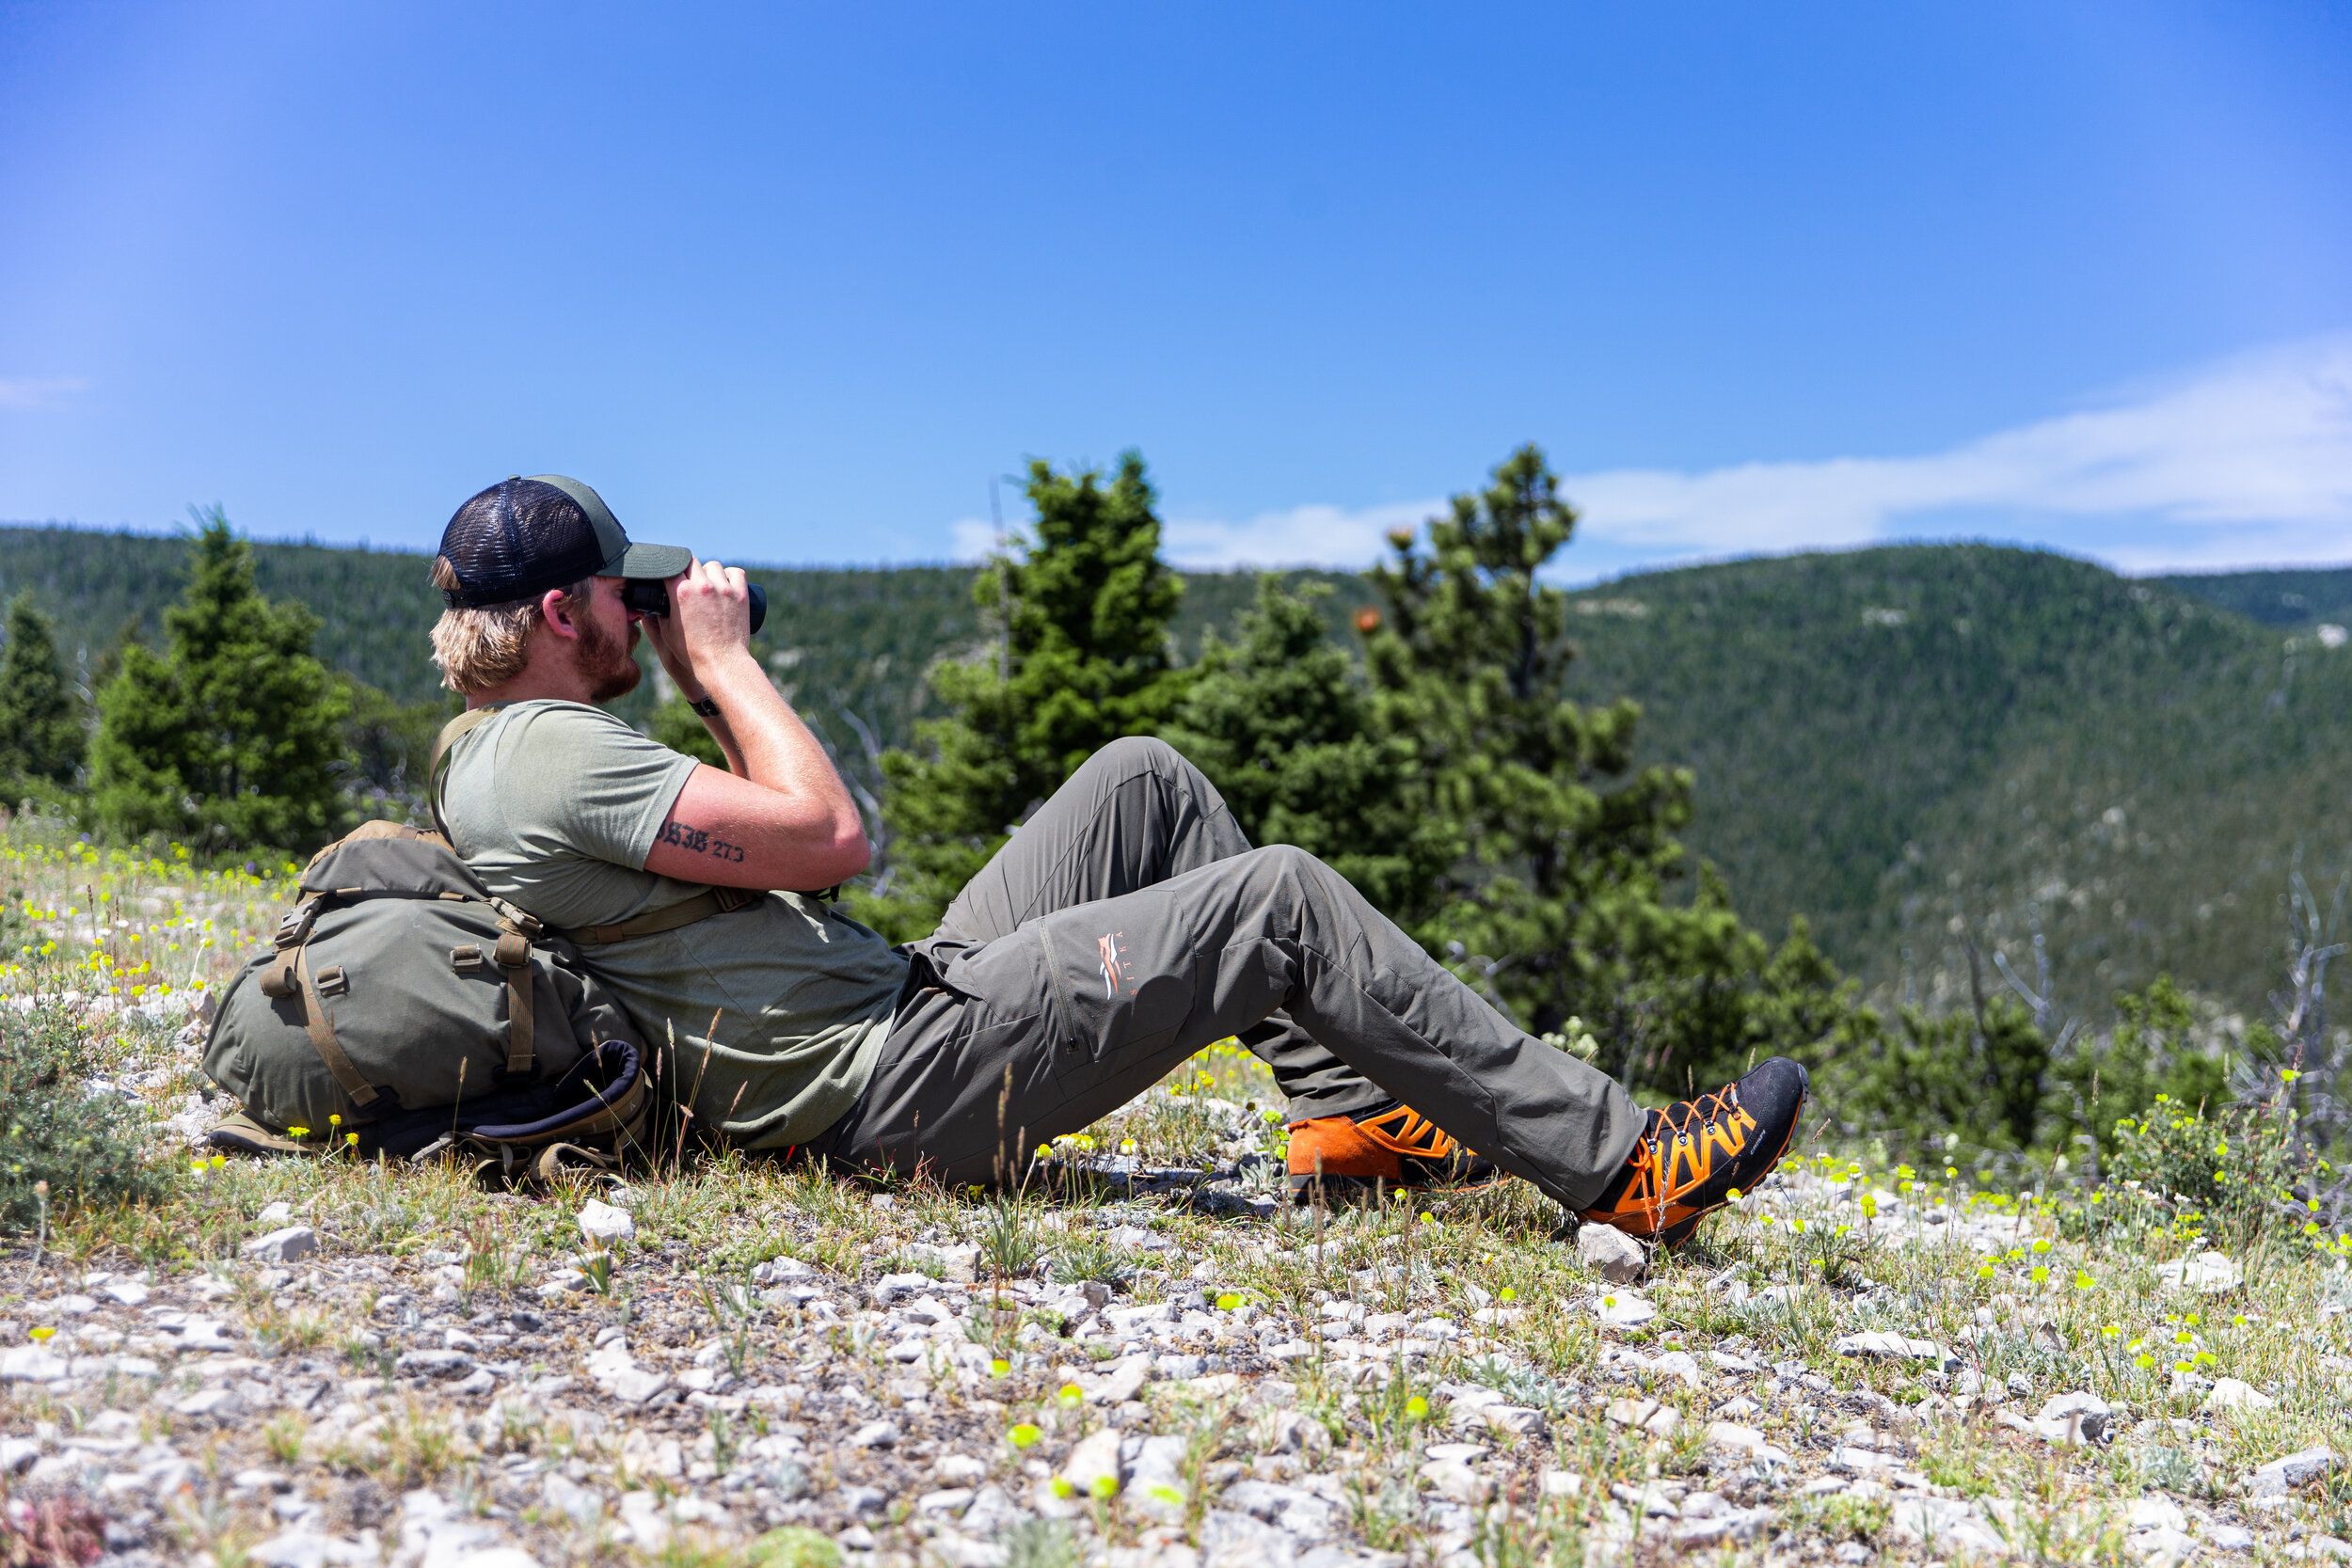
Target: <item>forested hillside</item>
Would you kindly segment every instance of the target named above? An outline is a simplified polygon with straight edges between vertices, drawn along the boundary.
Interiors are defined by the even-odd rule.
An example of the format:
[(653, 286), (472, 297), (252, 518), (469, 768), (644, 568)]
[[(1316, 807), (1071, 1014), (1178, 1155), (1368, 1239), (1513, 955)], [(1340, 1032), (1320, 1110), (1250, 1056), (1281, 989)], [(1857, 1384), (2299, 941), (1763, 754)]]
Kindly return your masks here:
[[(979, 635), (971, 595), (973, 567), (913, 566), (890, 568), (750, 568), (770, 597), (769, 617), (759, 641), (776, 675), (834, 743), (858, 751), (861, 742), (841, 716), (853, 712), (883, 746), (910, 739), (924, 694), (921, 671), (939, 653), (975, 648)], [(306, 602), (322, 617), (316, 647), (324, 661), (405, 703), (438, 699), (437, 673), (428, 661), (427, 632), (441, 605), (429, 585), (426, 559), (412, 552), (256, 541), (257, 583), (265, 594)], [(65, 656), (92, 667), (135, 621), (153, 634), (162, 610), (181, 590), (188, 548), (186, 538), (53, 528), (0, 527), (0, 598), (29, 587), (56, 621)], [(1248, 574), (1188, 574), (1178, 635), (1189, 656), (1206, 626), (1229, 625), (1254, 592)], [(1351, 577), (1310, 571), (1287, 578), (1329, 579), (1344, 589), (1326, 603), (1336, 630), (1365, 591)], [(640, 719), (650, 704), (649, 685), (622, 706)]]
[(2352, 623), (2352, 568), (2286, 568), (2257, 571), (2180, 575), (2148, 578), (2150, 582), (2271, 626), (2293, 626)]
[[(2028, 981), (2039, 930), (2060, 1000), (2088, 1010), (2161, 969), (2250, 1013), (2280, 981), (2289, 934), (2284, 895), (2297, 864), (2325, 902), (2352, 865), (2352, 820), (2341, 804), (2352, 765), (2352, 652), (2322, 626), (2352, 621), (2352, 570), (2128, 579), (2066, 557), (1993, 546), (1909, 546), (1704, 566), (1630, 578), (1575, 594), (1575, 695), (1642, 702), (1641, 756), (1691, 766), (1698, 783), (1689, 844), (1724, 868), (1740, 909), (1769, 931), (1803, 912), (1840, 964), (1878, 985), (1924, 992), (1966, 985), (1965, 949), (2004, 953)], [(762, 641), (779, 678), (835, 744), (862, 755), (851, 713), (881, 746), (905, 742), (922, 710), (925, 666), (979, 644), (968, 567), (755, 569), (772, 606)], [(257, 545), (260, 586), (314, 608), (326, 660), (405, 702), (437, 696), (423, 634), (437, 608), (419, 555), (306, 545)], [(181, 581), (184, 538), (0, 528), (0, 597), (29, 586), (56, 621), (66, 657), (91, 667), (135, 619), (151, 628)], [(1178, 638), (1189, 658), (1205, 626), (1230, 626), (1253, 589), (1248, 576), (1187, 574)], [(1323, 607), (1335, 629), (1373, 595), (1358, 578), (1320, 573), (1335, 589)]]
[[(2352, 654), (2066, 557), (1989, 546), (1933, 546), (1749, 562), (1635, 577), (1578, 596), (1584, 651), (1574, 682), (1588, 696), (1632, 694), (1645, 704), (1642, 752), (1694, 768), (1698, 815), (1688, 839), (1724, 868), (1742, 910), (1767, 926), (1804, 911), (1839, 961), (1874, 981), (1964, 986), (1964, 949), (2002, 950), (2031, 982), (2031, 940), (2042, 932), (2060, 999), (2086, 1009), (2161, 969), (2249, 1010), (2283, 979), (2289, 877), (2298, 863), (2325, 898), (2352, 864), (2352, 828), (2342, 800), (2352, 768)], [(2247, 574), (2232, 586), (2248, 600), (2262, 596)]]

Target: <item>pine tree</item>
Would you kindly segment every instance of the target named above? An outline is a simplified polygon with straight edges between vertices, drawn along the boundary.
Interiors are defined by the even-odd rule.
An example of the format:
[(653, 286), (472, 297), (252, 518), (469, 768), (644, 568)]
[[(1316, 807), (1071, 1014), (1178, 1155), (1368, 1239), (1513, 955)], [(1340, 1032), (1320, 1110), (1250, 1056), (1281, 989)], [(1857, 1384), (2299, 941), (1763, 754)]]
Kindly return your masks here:
[(1108, 479), (1090, 469), (1063, 474), (1042, 462), (1032, 463), (1025, 492), (1036, 515), (1026, 550), (993, 558), (975, 583), (975, 600), (993, 636), (976, 658), (935, 666), (929, 686), (947, 716), (918, 725), (918, 750), (884, 755), (892, 881), (886, 897), (859, 899), (859, 912), (897, 938), (929, 933), (952, 897), (1028, 813), (1094, 751), (1123, 735), (1155, 733), (1181, 694), (1183, 680), (1171, 665), (1169, 628), (1182, 585), (1158, 556), (1160, 523), (1142, 457), (1130, 451)]
[(128, 837), (159, 832), (205, 849), (308, 849), (333, 835), (345, 813), (339, 779), (347, 763), (341, 728), (346, 711), (344, 696), (310, 651), (318, 621), (299, 604), (273, 604), (255, 588), (250, 547), (233, 534), (222, 511), (200, 511), (185, 593), (165, 614), (166, 645), (162, 654), (135, 641), (124, 645), (119, 671), (98, 694), (99, 727), (92, 750), (90, 815), (97, 826)]
[(1329, 589), (1317, 583), (1293, 594), (1271, 575), (1260, 577), (1255, 604), (1239, 618), (1237, 641), (1229, 644), (1212, 633), (1166, 737), (1215, 781), (1236, 819), (1253, 842), (1294, 844), (1318, 855), (1391, 917), (1407, 922), (1427, 916), (1429, 892), (1462, 850), (1450, 824), (1418, 810), (1412, 784), (1419, 760), (1409, 736), (1374, 733), (1371, 694), (1345, 651), (1330, 638), (1315, 604)]
[(1485, 492), (1454, 498), (1449, 515), (1432, 521), (1425, 551), (1409, 530), (1391, 534), (1392, 557), (1372, 573), (1390, 612), (1366, 641), (1377, 728), (1417, 750), (1419, 809), (1429, 820), (1456, 823), (1468, 852), (1438, 879), (1413, 933), (1533, 1031), (1550, 1032), (1576, 1019), (1600, 1040), (1611, 1070), (1680, 1092), (1700, 1061), (1711, 1071), (1756, 1034), (1767, 945), (1740, 924), (1720, 881), (1709, 876), (1680, 904), (1667, 895), (1690, 871), (1675, 833), (1689, 820), (1691, 777), (1678, 769), (1633, 767), (1634, 704), (1584, 708), (1564, 694), (1575, 649), (1567, 635), (1566, 594), (1540, 580), (1544, 568), (1571, 539), (1576, 516), (1537, 448), (1523, 447), (1497, 469)]
[(68, 682), (47, 617), (37, 609), (29, 592), (19, 594), (8, 606), (5, 654), (0, 654), (0, 796), (10, 805), (29, 796), (70, 789), (76, 781), (87, 750), (87, 727), (83, 701)]

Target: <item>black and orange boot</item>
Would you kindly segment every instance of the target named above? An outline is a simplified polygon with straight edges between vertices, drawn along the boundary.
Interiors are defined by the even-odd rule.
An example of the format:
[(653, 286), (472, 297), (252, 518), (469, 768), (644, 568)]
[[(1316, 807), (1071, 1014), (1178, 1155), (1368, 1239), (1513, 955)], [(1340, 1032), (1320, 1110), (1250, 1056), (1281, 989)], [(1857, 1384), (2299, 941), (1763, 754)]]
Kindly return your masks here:
[(1287, 1167), (1294, 1201), (1304, 1202), (1377, 1196), (1382, 1187), (1437, 1187), (1462, 1190), (1491, 1184), (1504, 1176), (1498, 1166), (1469, 1150), (1423, 1117), (1402, 1103), (1359, 1117), (1337, 1116), (1290, 1122)]
[(1778, 1163), (1793, 1137), (1810, 1085), (1805, 1069), (1788, 1058), (1772, 1058), (1721, 1090), (1647, 1112), (1644, 1130), (1620, 1174), (1594, 1206), (1580, 1212), (1581, 1221), (1610, 1225), (1640, 1238), (1673, 1246), (1688, 1239), (1703, 1217), (1760, 1180)]

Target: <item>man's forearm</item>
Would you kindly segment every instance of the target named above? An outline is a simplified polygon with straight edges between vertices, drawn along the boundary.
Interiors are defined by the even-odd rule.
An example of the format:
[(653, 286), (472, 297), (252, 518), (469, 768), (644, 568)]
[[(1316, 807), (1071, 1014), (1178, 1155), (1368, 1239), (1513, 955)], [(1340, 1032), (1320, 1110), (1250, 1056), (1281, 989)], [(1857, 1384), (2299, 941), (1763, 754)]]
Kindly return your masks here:
[(748, 652), (721, 662), (705, 673), (707, 696), (720, 707), (719, 717), (706, 721), (728, 760), (730, 770), (761, 785), (818, 805), (837, 821), (852, 823), (860, 821), (854, 800), (820, 743)]
[(739, 776), (748, 777), (747, 767), (731, 721), (724, 707), (720, 707), (715, 714), (701, 715), (707, 730), (723, 753), (728, 771)]

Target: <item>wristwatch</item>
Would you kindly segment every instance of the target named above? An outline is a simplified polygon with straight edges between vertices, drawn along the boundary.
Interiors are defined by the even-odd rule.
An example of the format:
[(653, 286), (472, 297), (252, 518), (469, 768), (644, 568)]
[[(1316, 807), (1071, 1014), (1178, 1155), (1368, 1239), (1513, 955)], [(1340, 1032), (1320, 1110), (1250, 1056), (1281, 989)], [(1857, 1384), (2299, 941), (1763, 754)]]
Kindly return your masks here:
[(689, 707), (696, 714), (707, 719), (718, 717), (722, 710), (716, 701), (707, 696), (701, 699), (689, 699)]

